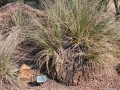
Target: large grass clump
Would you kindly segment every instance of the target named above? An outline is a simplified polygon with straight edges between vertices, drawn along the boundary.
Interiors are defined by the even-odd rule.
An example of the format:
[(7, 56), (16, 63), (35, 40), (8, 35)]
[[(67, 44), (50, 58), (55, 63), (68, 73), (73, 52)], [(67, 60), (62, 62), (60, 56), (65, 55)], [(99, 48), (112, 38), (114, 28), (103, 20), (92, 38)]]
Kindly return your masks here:
[(98, 0), (94, 0), (90, 1), (86, 0), (55, 0), (53, 1), (48, 1), (44, 2), (45, 4), (45, 9), (47, 16), (44, 20), (44, 24), (43, 22), (39, 22), (37, 19), (33, 18), (31, 19), (36, 26), (37, 26), (36, 30), (32, 31), (33, 30), (28, 30), (27, 35), (27, 39), (33, 41), (41, 48), (39, 53), (36, 54), (36, 58), (38, 61), (41, 71), (46, 70), (49, 75), (50, 76), (58, 80), (58, 81), (67, 85), (78, 85), (83, 80), (89, 80), (89, 78), (93, 78), (99, 73), (106, 71), (110, 73), (112, 67), (116, 64), (116, 60), (114, 56), (115, 50), (114, 45), (115, 45), (112, 39), (111, 35), (114, 36), (111, 29), (107, 29), (107, 23), (109, 19), (110, 18), (104, 18), (101, 14), (103, 13), (99, 11), (96, 8), (98, 4)]

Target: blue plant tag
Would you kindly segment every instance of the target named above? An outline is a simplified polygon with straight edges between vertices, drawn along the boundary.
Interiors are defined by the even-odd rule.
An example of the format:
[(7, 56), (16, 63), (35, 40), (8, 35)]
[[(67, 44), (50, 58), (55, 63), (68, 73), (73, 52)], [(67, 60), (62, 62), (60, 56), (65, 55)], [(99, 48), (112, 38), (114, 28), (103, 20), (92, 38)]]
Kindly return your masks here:
[(36, 77), (37, 81), (37, 83), (42, 83), (47, 81), (48, 80), (47, 75), (41, 75)]

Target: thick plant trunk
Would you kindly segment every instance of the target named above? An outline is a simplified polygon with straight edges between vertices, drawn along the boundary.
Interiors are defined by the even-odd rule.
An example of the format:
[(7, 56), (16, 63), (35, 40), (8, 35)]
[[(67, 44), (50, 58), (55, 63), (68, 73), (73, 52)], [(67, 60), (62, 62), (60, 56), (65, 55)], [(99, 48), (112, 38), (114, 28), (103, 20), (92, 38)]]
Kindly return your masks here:
[(118, 4), (118, 0), (113, 0), (114, 2), (115, 7), (116, 11), (116, 15), (120, 15), (120, 10)]
[(54, 66), (50, 71), (49, 76), (52, 77), (58, 81), (66, 85), (79, 85), (84, 81), (89, 79), (87, 78), (93, 78), (94, 76), (95, 71), (96, 71), (94, 67), (93, 68), (92, 63), (89, 62), (84, 55), (84, 51), (83, 53), (82, 50), (83, 48), (80, 46), (78, 46), (74, 48), (69, 48), (65, 49), (61, 48), (54, 52), (54, 60), (52, 60), (56, 62), (54, 62)]

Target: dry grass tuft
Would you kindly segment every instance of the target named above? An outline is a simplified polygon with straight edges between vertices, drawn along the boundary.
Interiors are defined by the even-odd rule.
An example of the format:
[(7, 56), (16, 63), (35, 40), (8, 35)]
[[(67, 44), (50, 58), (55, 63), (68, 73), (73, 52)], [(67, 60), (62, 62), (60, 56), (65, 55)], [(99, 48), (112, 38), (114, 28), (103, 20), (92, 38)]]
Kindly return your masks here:
[(1, 86), (0, 88), (3, 89), (8, 89), (11, 84), (13, 87), (16, 87), (17, 83), (16, 81), (16, 77), (18, 70), (18, 66), (15, 61), (12, 60), (12, 55), (16, 47), (20, 40), (19, 37), (20, 30), (16, 27), (14, 28), (9, 32), (7, 32), (8, 35), (6, 36), (5, 34), (5, 36), (1, 34), (0, 35), (1, 36), (0, 41), (0, 58), (1, 56), (0, 65), (0, 74)]

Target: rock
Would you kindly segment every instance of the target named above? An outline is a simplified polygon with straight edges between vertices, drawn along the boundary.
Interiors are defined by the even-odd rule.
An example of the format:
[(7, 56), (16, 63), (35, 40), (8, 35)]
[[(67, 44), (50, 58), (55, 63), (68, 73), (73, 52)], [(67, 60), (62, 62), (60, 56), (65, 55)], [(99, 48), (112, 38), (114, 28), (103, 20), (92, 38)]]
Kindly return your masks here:
[(28, 80), (35, 79), (36, 74), (36, 70), (32, 70), (32, 68), (25, 64), (22, 64), (22, 65), (19, 71), (18, 78), (20, 80)]

